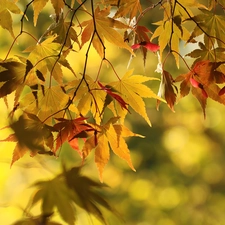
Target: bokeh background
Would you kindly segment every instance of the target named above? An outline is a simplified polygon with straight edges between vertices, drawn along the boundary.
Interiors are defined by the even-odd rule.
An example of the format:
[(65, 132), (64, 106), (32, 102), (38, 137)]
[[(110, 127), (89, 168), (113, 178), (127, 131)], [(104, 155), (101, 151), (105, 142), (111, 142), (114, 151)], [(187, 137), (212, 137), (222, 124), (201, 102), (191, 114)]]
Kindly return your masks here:
[[(131, 171), (125, 162), (112, 154), (109, 164), (105, 167), (104, 182), (109, 185), (104, 193), (123, 219), (118, 219), (109, 212), (105, 212), (107, 218), (110, 225), (118, 224), (141, 225), (221, 225), (225, 224), (225, 140), (224, 136), (225, 132), (225, 107), (216, 102), (208, 101), (206, 112), (206, 118), (204, 118), (200, 105), (192, 95), (178, 101), (174, 113), (163, 102), (160, 106), (159, 111), (156, 110), (156, 101), (152, 99), (146, 99), (147, 112), (152, 123), (152, 127), (148, 126), (142, 118), (133, 111), (128, 115), (126, 125), (135, 132), (144, 135), (145, 139), (133, 137), (127, 140), (136, 172)], [(23, 216), (30, 198), (36, 189), (31, 185), (38, 180), (52, 178), (61, 171), (61, 161), (70, 166), (81, 166), (81, 160), (76, 152), (71, 149), (66, 143), (61, 150), (59, 158), (53, 158), (49, 156), (38, 156), (32, 159), (28, 154), (17, 162), (10, 168), (11, 159), (15, 143), (0, 142), (0, 220), (2, 225), (9, 225)], [(157, 56), (153, 53), (148, 53), (145, 68), (141, 53), (137, 52), (136, 56), (132, 61), (130, 68), (134, 68), (134, 73), (148, 76), (159, 77), (155, 71), (157, 64)], [(107, 44), (107, 57), (113, 64), (116, 71), (122, 76), (126, 72), (130, 54)], [(40, 37), (44, 30), (50, 25), (49, 14), (53, 13), (51, 7), (47, 5), (44, 12), (40, 15), (36, 29), (26, 21), (26, 30), (36, 37)], [(7, 32), (0, 27), (0, 58), (4, 58), (13, 40)], [(148, 13), (142, 23), (151, 30), (156, 29), (151, 23), (161, 19), (162, 12), (157, 8)], [(93, 49), (90, 56), (87, 73), (92, 76), (96, 76), (101, 61)], [(98, 175), (92, 152), (83, 168), (84, 174), (98, 180)], [(25, 49), (27, 44), (35, 44), (33, 39), (29, 36), (24, 34), (18, 41), (11, 51), (11, 55)], [(174, 77), (187, 71), (183, 64), (178, 71), (172, 57), (167, 60), (166, 68)], [(94, 218), (89, 216), (80, 209), (77, 224), (101, 224)], [(0, 127), (8, 125), (8, 111), (2, 98), (0, 104)], [(83, 67), (84, 59), (74, 52), (68, 57), (75, 70)], [(102, 80), (111, 80), (116, 79), (111, 68), (104, 65), (100, 75)], [(14, 29), (16, 35), (20, 32), (20, 17), (16, 15)], [(159, 81), (148, 82), (148, 84), (157, 94)], [(0, 140), (4, 139), (10, 132), (4, 128), (0, 133)], [(184, 55), (197, 46), (187, 46), (180, 52)], [(13, 95), (9, 95), (8, 100), (10, 108), (13, 103)], [(28, 18), (32, 21), (32, 9), (28, 9)], [(39, 211), (38, 205), (33, 212), (34, 214)], [(191, 59), (186, 58), (187, 62), (191, 66)], [(61, 221), (56, 213), (55, 220)], [(81, 54), (85, 55), (85, 47)], [(149, 1), (142, 1), (147, 5)], [(72, 78), (65, 76), (68, 80)]]

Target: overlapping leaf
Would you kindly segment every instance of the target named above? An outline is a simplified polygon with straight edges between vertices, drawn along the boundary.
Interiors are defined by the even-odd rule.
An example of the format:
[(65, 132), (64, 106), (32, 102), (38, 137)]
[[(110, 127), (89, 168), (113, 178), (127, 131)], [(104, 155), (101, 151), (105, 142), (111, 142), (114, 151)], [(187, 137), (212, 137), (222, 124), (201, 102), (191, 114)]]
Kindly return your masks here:
[[(186, 55), (197, 59), (193, 62), (195, 63), (199, 61), (209, 60), (212, 61), (216, 61), (220, 62), (221, 61), (225, 61), (225, 48), (218, 47), (214, 48), (215, 46), (215, 40), (213, 39), (209, 39), (205, 37), (205, 39), (204, 37), (205, 43), (200, 42), (198, 43), (199, 47), (199, 49), (195, 49), (191, 52)], [(222, 65), (218, 68), (221, 72), (225, 73), (225, 66), (223, 65)]]
[(183, 97), (189, 93), (191, 89), (192, 90), (192, 94), (197, 98), (201, 105), (205, 116), (205, 110), (207, 97), (209, 97), (216, 101), (220, 102), (221, 104), (225, 104), (225, 96), (220, 94), (222, 89), (216, 84), (221, 84), (225, 82), (225, 75), (221, 72), (216, 70), (221, 65), (225, 63), (223, 62), (210, 62), (209, 60), (205, 60), (205, 61), (196, 62), (191, 71), (186, 74), (178, 76), (175, 81), (181, 81), (180, 89), (181, 97)]
[(112, 6), (117, 6), (118, 8), (118, 10), (116, 12), (114, 17), (116, 18), (125, 17), (129, 17), (131, 21), (134, 17), (138, 15), (137, 14), (142, 12), (142, 7), (140, 3), (140, 0), (119, 0), (121, 1), (113, 0), (106, 0), (104, 1), (106, 4), (110, 4)]
[(56, 140), (56, 146), (54, 151), (57, 151), (59, 147), (61, 147), (64, 142), (67, 141), (68, 141), (71, 147), (77, 151), (80, 155), (82, 158), (82, 153), (79, 147), (78, 142), (78, 138), (82, 138), (86, 139), (88, 136), (88, 131), (94, 131), (94, 129), (87, 123), (84, 121), (88, 118), (83, 117), (79, 117), (77, 118), (72, 120), (68, 120), (63, 118), (59, 118), (55, 120), (59, 121), (58, 123), (54, 124), (54, 127), (58, 133)]
[[(173, 112), (174, 110), (174, 105), (176, 101), (177, 93), (177, 89), (173, 82), (175, 82), (171, 75), (168, 71), (163, 70), (162, 74), (161, 79), (160, 87), (158, 92), (158, 96), (161, 97), (165, 98), (166, 101), (169, 107), (170, 107)], [(157, 100), (157, 108), (158, 108), (161, 101), (162, 100)]]
[(63, 92), (62, 88), (59, 86), (54, 86), (47, 88), (39, 89), (33, 93), (29, 93), (24, 96), (25, 97), (21, 99), (20, 103), (20, 107), (24, 108), (25, 109), (29, 112), (37, 113), (35, 114), (42, 120), (46, 120), (46, 123), (51, 124), (52, 124), (52, 116), (59, 117), (57, 118), (63, 117), (64, 112), (63, 110), (66, 106), (69, 100), (69, 96)]
[(19, 57), (20, 60), (13, 59), (9, 59), (5, 61), (0, 62), (0, 98), (4, 97), (11, 93), (15, 91), (15, 96), (14, 103), (15, 107), (18, 103), (20, 96), (20, 95), (23, 90), (25, 86), (25, 85), (32, 86), (38, 83), (38, 82), (42, 82), (44, 78), (43, 79), (42, 73), (38, 70), (35, 69), (30, 61), (21, 57)]
[[(224, 15), (221, 15), (215, 14), (214, 10), (212, 11), (207, 10), (205, 9), (201, 9), (202, 13), (203, 14), (199, 14), (191, 19), (193, 19), (195, 21), (196, 25), (188, 41), (191, 41), (196, 37), (202, 34), (205, 34), (208, 38), (213, 39), (214, 36), (216, 40), (218, 45), (218, 46), (223, 48), (225, 47), (224, 36), (224, 32), (225, 32), (223, 24), (225, 17)], [(211, 42), (213, 41), (211, 40), (210, 40)], [(213, 30), (212, 28), (213, 26)]]
[(34, 184), (38, 189), (34, 196), (33, 195), (32, 203), (32, 207), (37, 203), (41, 201), (41, 208), (42, 214), (50, 214), (54, 213), (55, 207), (62, 218), (66, 223), (70, 225), (74, 225), (76, 216), (76, 211), (73, 202), (73, 194), (64, 182), (58, 177), (57, 177), (53, 179), (48, 181), (41, 181)]
[(46, 36), (57, 35), (57, 36), (54, 41), (55, 42), (62, 44), (65, 44), (66, 47), (71, 48), (73, 42), (76, 42), (80, 48), (80, 42), (79, 42), (77, 34), (74, 28), (73, 29), (73, 24), (70, 23), (72, 22), (67, 22), (65, 21), (63, 13), (62, 12), (58, 22), (56, 24), (55, 20), (49, 27), (45, 33), (42, 37)]
[(51, 77), (52, 75), (56, 81), (60, 84), (64, 83), (63, 82), (63, 75), (62, 71), (61, 66), (62, 65), (66, 67), (74, 74), (75, 74), (70, 65), (64, 57), (62, 56), (59, 57), (59, 52), (61, 48), (61, 44), (54, 42), (56, 38), (56, 35), (55, 35), (48, 38), (42, 42), (37, 44), (38, 45), (28, 47), (25, 51), (26, 52), (30, 52), (28, 59), (35, 67), (37, 69), (42, 73), (45, 79), (48, 73), (46, 72), (49, 72)]
[[(82, 41), (82, 46), (87, 42), (89, 41), (93, 34), (95, 35), (93, 40), (92, 43), (95, 48), (100, 56), (103, 58), (104, 56), (104, 49), (103, 44), (105, 40), (105, 39), (109, 42), (117, 46), (117, 47), (124, 48), (131, 52), (133, 54), (132, 50), (129, 46), (124, 40), (122, 36), (115, 28), (120, 29), (128, 29), (129, 27), (123, 23), (115, 19), (109, 17), (110, 11), (110, 7), (105, 8), (101, 10), (97, 7), (94, 15), (95, 25), (94, 27), (94, 23), (93, 19), (88, 20), (81, 23), (81, 25), (84, 29), (83, 30), (81, 39)], [(97, 31), (98, 35), (96, 33)]]
[(16, 38), (14, 37), (13, 28), (13, 22), (12, 17), (10, 13), (19, 14), (23, 14), (22, 12), (16, 4), (16, 1), (5, 0), (1, 0), (0, 3), (0, 26), (5, 29), (7, 29), (13, 38)]
[(29, 113), (27, 113), (21, 116), (20, 116), (18, 120), (11, 123), (10, 126), (14, 132), (14, 133), (10, 135), (5, 139), (0, 141), (11, 141), (16, 142), (16, 145), (13, 154), (11, 165), (16, 161), (22, 157), (23, 157), (26, 152), (30, 151), (32, 157), (38, 153), (41, 154), (47, 154), (52, 155), (53, 145), (53, 136), (51, 132), (51, 127), (48, 126), (42, 123), (41, 122), (37, 116)]
[(109, 160), (110, 156), (110, 149), (118, 156), (122, 159), (126, 161), (129, 166), (132, 170), (135, 170), (132, 163), (129, 150), (127, 145), (124, 139), (124, 137), (136, 136), (144, 137), (143, 136), (136, 134), (132, 132), (122, 124), (118, 124), (119, 117), (114, 117), (110, 119), (109, 118), (108, 122), (100, 126), (101, 125), (96, 125), (96, 130), (97, 130), (96, 134), (89, 138), (84, 144), (84, 146), (82, 150), (85, 158), (86, 157), (87, 157), (91, 150), (95, 148), (95, 162), (97, 166), (99, 172), (100, 180), (103, 181), (103, 172), (105, 167)]
[(103, 212), (102, 213), (102, 208), (104, 208), (108, 210), (116, 215), (118, 215), (118, 214), (109, 204), (102, 194), (103, 189), (106, 185), (102, 184), (82, 175), (79, 167), (74, 167), (69, 170), (66, 171), (65, 168), (63, 174), (65, 178), (67, 186), (72, 190), (75, 194), (74, 202), (89, 213), (92, 214), (98, 218), (104, 223), (106, 224), (106, 223)]
[[(90, 111), (97, 123), (101, 123), (101, 113), (103, 109), (105, 99), (106, 95), (106, 92), (100, 89), (99, 86), (98, 82), (93, 80), (90, 76), (86, 76), (86, 80), (88, 83), (88, 88), (85, 82), (82, 83), (78, 90), (74, 101), (78, 101), (77, 107), (80, 113), (85, 116), (86, 115), (87, 115)], [(79, 83), (79, 80), (76, 80), (70, 84), (70, 86)]]
[[(179, 67), (179, 55), (177, 54), (179, 51), (179, 46), (180, 40), (182, 40), (187, 41), (190, 36), (189, 32), (188, 31), (182, 24), (181, 18), (179, 16), (176, 18), (180, 18), (179, 21), (180, 21), (179, 24), (174, 22), (174, 20), (170, 20), (160, 21), (154, 24), (158, 26), (151, 38), (151, 40), (152, 40), (157, 37), (158, 37), (158, 43), (160, 47), (160, 53), (162, 59), (162, 56), (163, 52), (167, 45), (169, 45), (175, 58), (177, 66)], [(172, 30), (173, 28), (173, 32)]]
[[(40, 13), (48, 2), (50, 1), (48, 0), (34, 0), (32, 4), (33, 5), (34, 15), (34, 24), (36, 27), (38, 17)], [(64, 5), (65, 5), (63, 0), (51, 0), (51, 3), (55, 11), (55, 15), (56, 19), (55, 17), (56, 22), (58, 22), (60, 15), (64, 7)]]

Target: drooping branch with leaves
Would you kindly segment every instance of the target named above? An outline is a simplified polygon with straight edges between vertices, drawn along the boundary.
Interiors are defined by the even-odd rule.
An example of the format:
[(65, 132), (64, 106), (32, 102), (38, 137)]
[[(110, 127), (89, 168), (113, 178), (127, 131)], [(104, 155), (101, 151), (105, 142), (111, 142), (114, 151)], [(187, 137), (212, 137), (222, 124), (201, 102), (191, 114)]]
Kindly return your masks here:
[[(225, 105), (225, 89), (222, 85), (225, 81), (224, 53), (225, 49), (224, 34), (224, 8), (225, 4), (223, 0), (211, 1), (201, 4), (196, 0), (187, 1), (183, 0), (175, 0), (147, 1), (143, 4), (138, 0), (103, 0), (99, 1), (89, 0), (49, 0), (16, 1), (6, 0), (0, 0), (0, 26), (10, 33), (12, 41), (0, 63), (0, 96), (5, 102), (9, 109), (9, 123), (4, 129), (11, 129), (12, 133), (6, 138), (0, 141), (16, 142), (11, 162), (11, 166), (28, 153), (34, 157), (38, 154), (44, 154), (55, 157), (60, 155), (62, 146), (66, 141), (80, 155), (82, 164), (92, 151), (94, 152), (96, 165), (99, 173), (100, 181), (103, 182), (103, 171), (109, 160), (111, 151), (126, 162), (131, 169), (135, 171), (125, 137), (144, 137), (133, 132), (125, 126), (126, 116), (135, 112), (143, 118), (147, 124), (152, 125), (146, 111), (145, 98), (152, 98), (156, 100), (158, 109), (160, 102), (165, 102), (173, 111), (178, 97), (182, 98), (191, 93), (199, 102), (203, 110), (204, 117), (207, 100), (210, 98)], [(68, 224), (74, 224), (76, 211), (74, 208), (76, 204), (95, 215), (103, 222), (106, 222), (98, 204), (114, 212), (104, 198), (93, 192), (92, 188), (99, 188), (103, 186), (88, 178), (81, 176), (79, 168), (75, 167), (71, 169), (64, 168), (62, 173), (52, 180), (37, 182), (38, 192), (33, 196), (31, 208), (39, 201), (42, 200), (40, 220), (46, 221), (54, 213), (55, 207), (64, 221)], [(143, 68), (148, 62), (147, 53), (159, 60), (155, 67), (157, 72), (155, 77), (146, 75), (134, 74), (133, 69), (128, 69), (124, 74), (120, 74), (108, 53), (108, 45), (115, 51), (119, 48), (126, 52), (128, 65), (131, 66), (133, 57), (143, 57)], [(161, 20), (148, 27), (142, 23), (146, 15), (150, 16), (155, 9), (162, 14)], [(46, 6), (50, 12), (49, 16), (49, 25), (47, 29), (43, 30), (38, 21)], [(183, 63), (187, 72), (176, 77), (168, 69), (167, 64), (174, 60), (174, 68), (178, 70)], [(91, 69), (92, 62), (90, 56), (92, 48), (97, 51), (99, 66), (97, 72)], [(184, 43), (188, 46), (199, 44), (197, 48), (182, 57), (180, 43)], [(158, 95), (149, 88), (146, 81), (160, 80)], [(14, 14), (20, 15), (20, 30), (15, 32), (13, 28), (14, 24)], [(34, 30), (44, 31), (39, 36), (29, 32), (29, 25)], [(13, 108), (8, 105), (8, 95), (14, 97)], [(79, 57), (82, 62), (82, 66), (78, 68), (74, 65)], [(103, 75), (102, 71), (105, 66), (112, 76)], [(53, 195), (57, 195), (60, 199), (49, 202)], [(52, 186), (58, 186), (57, 193), (51, 192)], [(187, 57), (195, 58), (190, 66)], [(24, 42), (24, 37), (29, 38), (28, 43)], [(69, 211), (63, 210), (64, 204)], [(66, 197), (62, 197), (62, 193), (66, 193)], [(70, 58), (71, 53), (74, 58)]]

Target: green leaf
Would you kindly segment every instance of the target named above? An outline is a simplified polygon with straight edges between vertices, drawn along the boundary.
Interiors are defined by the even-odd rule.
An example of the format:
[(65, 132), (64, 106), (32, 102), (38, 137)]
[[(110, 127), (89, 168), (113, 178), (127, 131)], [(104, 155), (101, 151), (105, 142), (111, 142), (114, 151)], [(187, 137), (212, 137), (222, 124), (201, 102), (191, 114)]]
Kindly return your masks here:
[(74, 206), (72, 202), (72, 196), (71, 192), (63, 181), (57, 177), (49, 181), (41, 181), (34, 184), (38, 189), (32, 200), (32, 208), (37, 202), (41, 201), (41, 206), (42, 214), (50, 214), (54, 212), (54, 207), (56, 207), (60, 215), (64, 221), (70, 225), (74, 225), (75, 221), (76, 211)]
[(69, 170), (64, 170), (63, 174), (66, 180), (68, 187), (72, 190), (73, 190), (76, 196), (75, 201), (75, 203), (88, 212), (92, 214), (102, 221), (102, 222), (106, 224), (104, 216), (102, 211), (101, 210), (100, 206), (104, 208), (117, 215), (117, 212), (112, 208), (108, 202), (102, 195), (103, 189), (103, 188), (107, 186), (103, 184), (95, 181), (85, 176), (81, 175), (80, 169), (82, 169), (79, 167), (74, 167)]

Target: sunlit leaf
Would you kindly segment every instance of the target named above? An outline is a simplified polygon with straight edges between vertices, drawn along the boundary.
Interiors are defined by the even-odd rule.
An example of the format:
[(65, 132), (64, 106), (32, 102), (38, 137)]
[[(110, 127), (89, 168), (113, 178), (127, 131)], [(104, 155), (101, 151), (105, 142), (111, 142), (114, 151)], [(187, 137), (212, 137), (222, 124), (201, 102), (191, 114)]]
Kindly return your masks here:
[(113, 6), (117, 6), (118, 8), (118, 9), (114, 17), (116, 18), (125, 17), (129, 17), (131, 21), (134, 17), (138, 15), (137, 14), (142, 12), (142, 7), (139, 0), (129, 0), (131, 1), (123, 0), (118, 1), (116, 0), (105, 0), (106, 4), (109, 4)]
[(0, 26), (5, 29), (7, 29), (13, 38), (16, 38), (14, 37), (13, 28), (13, 20), (11, 14), (11, 13), (18, 14), (23, 14), (22, 12), (16, 4), (16, 2), (15, 1), (1, 0), (0, 3)]
[(94, 129), (87, 123), (84, 121), (88, 118), (82, 117), (80, 117), (72, 120), (68, 120), (63, 118), (59, 119), (55, 119), (60, 122), (54, 124), (54, 127), (58, 132), (56, 140), (56, 146), (54, 151), (57, 151), (59, 147), (61, 147), (64, 142), (67, 141), (68, 141), (71, 147), (79, 153), (82, 158), (82, 153), (78, 145), (74, 145), (76, 144), (74, 143), (78, 141), (78, 138), (82, 138), (86, 139), (88, 136), (88, 131), (94, 131)]
[(181, 82), (180, 88), (181, 96), (182, 97), (188, 94), (191, 88), (192, 90), (192, 94), (197, 98), (201, 105), (203, 110), (204, 116), (205, 114), (205, 110), (207, 97), (211, 98), (216, 101), (220, 102), (221, 104), (225, 104), (225, 97), (224, 95), (220, 95), (222, 89), (216, 84), (218, 83), (220, 84), (225, 82), (225, 76), (222, 72), (215, 70), (221, 65), (225, 63), (223, 62), (210, 62), (209, 60), (205, 60), (203, 61), (199, 61), (195, 63), (191, 71), (186, 74), (181, 75), (176, 78), (177, 83), (178, 82), (182, 81)]
[[(157, 80), (154, 78), (138, 75), (133, 75), (133, 70), (129, 70), (131, 71), (126, 72), (122, 78), (118, 81), (110, 83), (109, 85), (116, 89), (121, 95), (123, 98), (129, 105), (132, 108), (139, 114), (144, 118), (149, 125), (151, 124), (146, 112), (145, 105), (143, 98), (155, 98), (155, 99), (159, 98), (152, 90), (142, 83), (152, 80)], [(117, 108), (119, 116), (123, 115), (124, 118), (127, 112), (122, 113), (121, 109)]]
[(104, 54), (104, 50), (103, 45), (105, 39), (109, 42), (117, 46), (117, 47), (124, 48), (131, 52), (133, 54), (132, 50), (129, 46), (124, 40), (121, 34), (116, 30), (113, 28), (124, 29), (128, 29), (129, 27), (123, 23), (119, 21), (109, 17), (110, 9), (110, 7), (106, 8), (105, 7), (102, 11), (98, 6), (95, 11), (95, 18), (96, 30), (95, 30), (94, 24), (92, 19), (87, 21), (82, 22), (81, 25), (84, 29), (82, 33), (82, 46), (88, 41), (89, 41), (94, 32), (98, 32), (98, 36), (94, 38), (93, 45), (96, 49), (97, 50), (99, 55), (103, 58)]

